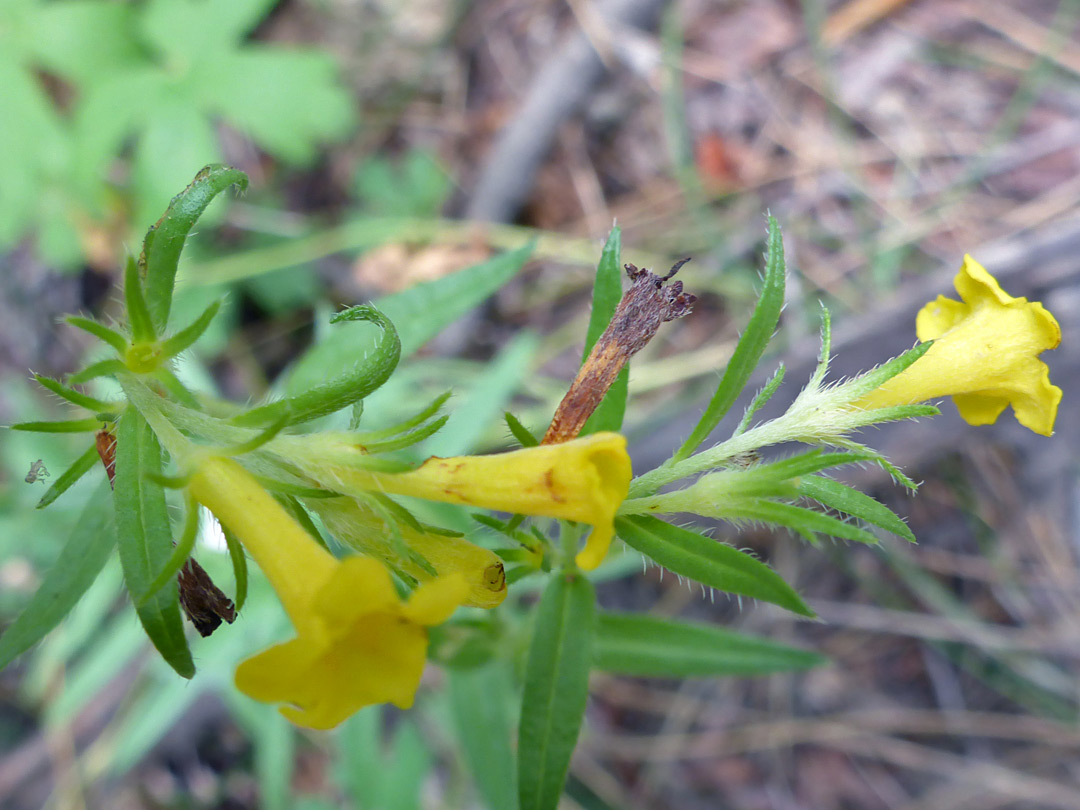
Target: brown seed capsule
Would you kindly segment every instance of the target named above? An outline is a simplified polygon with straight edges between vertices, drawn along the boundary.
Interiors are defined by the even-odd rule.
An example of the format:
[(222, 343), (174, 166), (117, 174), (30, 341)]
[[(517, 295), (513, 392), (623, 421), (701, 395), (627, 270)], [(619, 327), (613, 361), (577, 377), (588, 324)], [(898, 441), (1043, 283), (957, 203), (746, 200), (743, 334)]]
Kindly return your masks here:
[(664, 286), (689, 259), (678, 261), (665, 276), (661, 277), (631, 264), (623, 265), (632, 284), (624, 294), (607, 328), (597, 341), (560, 404), (542, 442), (546, 444), (565, 442), (576, 437), (589, 417), (598, 406), (626, 362), (653, 338), (662, 323), (682, 317), (690, 312), (697, 296), (683, 292), (681, 280)]

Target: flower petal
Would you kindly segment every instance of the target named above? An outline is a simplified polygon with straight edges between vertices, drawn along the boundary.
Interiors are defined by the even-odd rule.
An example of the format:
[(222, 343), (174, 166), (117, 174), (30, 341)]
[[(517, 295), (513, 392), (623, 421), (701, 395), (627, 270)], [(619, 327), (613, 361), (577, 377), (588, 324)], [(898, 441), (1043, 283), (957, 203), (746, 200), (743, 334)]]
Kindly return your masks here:
[(952, 396), (962, 417), (973, 425), (993, 423), (1009, 404), (1020, 423), (1037, 433), (1051, 436), (1062, 391), (1050, 383), (1048, 367), (1037, 357), (1040, 352), (1056, 347), (1060, 341), (1060, 328), (1053, 316), (1039, 303), (1007, 295), (990, 274), (967, 255), (954, 283), (963, 300), (959, 302), (941, 297), (923, 307), (916, 320), (919, 339), (936, 341), (917, 362), (854, 404), (864, 408), (880, 408)]
[(444, 623), (468, 597), (470, 589), (464, 577), (458, 573), (422, 584), (412, 593), (408, 602), (403, 609), (403, 614), (412, 621), (422, 625), (434, 625)]

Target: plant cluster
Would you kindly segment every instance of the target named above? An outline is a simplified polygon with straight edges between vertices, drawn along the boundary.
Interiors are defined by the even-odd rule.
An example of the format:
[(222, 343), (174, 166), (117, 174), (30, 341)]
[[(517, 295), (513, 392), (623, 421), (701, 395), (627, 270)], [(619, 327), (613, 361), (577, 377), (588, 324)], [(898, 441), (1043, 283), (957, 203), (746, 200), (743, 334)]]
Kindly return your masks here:
[[(242, 172), (208, 165), (169, 206), (123, 274), (127, 321), (120, 329), (76, 316), (68, 321), (109, 345), (115, 356), (92, 363), (65, 382), (38, 376), (40, 384), (90, 414), (70, 421), (22, 423), (16, 430), (92, 432), (96, 441), (46, 490), (44, 507), (100, 462), (114, 488), (113, 498), (94, 499), (35, 598), (0, 639), (0, 667), (32, 645), (64, 618), (117, 548), (126, 587), (149, 639), (178, 675), (190, 678), (196, 670), (181, 612), (204, 634), (229, 631), (246, 598), (249, 556), (269, 581), (289, 617), (295, 634), (240, 663), (234, 685), (253, 699), (276, 705), (295, 724), (327, 730), (372, 703), (411, 707), (429, 657), (453, 672), (511, 661), (521, 666), (516, 778), (520, 808), (555, 808), (585, 711), (590, 670), (663, 677), (750, 675), (815, 666), (823, 659), (812, 652), (706, 625), (600, 609), (591, 575), (611, 557), (615, 537), (647, 560), (712, 590), (772, 603), (806, 618), (814, 612), (782, 576), (749, 554), (660, 516), (693, 515), (792, 530), (812, 543), (823, 537), (874, 544), (883, 532), (915, 541), (904, 522), (881, 503), (828, 475), (842, 465), (878, 463), (912, 491), (915, 483), (852, 433), (871, 424), (936, 414), (926, 401), (952, 395), (969, 423), (990, 423), (1010, 404), (1023, 425), (1049, 436), (1061, 395), (1037, 355), (1061, 339), (1057, 323), (1040, 304), (1010, 297), (969, 257), (956, 279), (961, 301), (941, 297), (922, 310), (917, 326), (922, 344), (852, 380), (829, 382), (830, 319), (824, 315), (820, 363), (790, 407), (776, 419), (755, 419), (785, 379), (782, 366), (757, 394), (728, 439), (709, 440), (752, 377), (780, 320), (786, 272), (779, 226), (770, 217), (764, 282), (753, 315), (702, 418), (667, 462), (635, 476), (621, 429), (626, 403), (626, 363), (667, 321), (689, 314), (695, 299), (670, 279), (627, 265), (631, 289), (621, 294), (620, 233), (613, 230), (599, 261), (584, 363), (542, 440), (507, 412), (505, 421), (521, 448), (496, 454), (411, 460), (406, 452), (444, 427), (443, 395), (389, 427), (365, 428), (362, 401), (391, 378), (402, 354), (402, 340), (387, 313), (366, 304), (345, 309), (333, 321), (379, 331), (372, 352), (337, 377), (330, 373), (279, 399), (248, 407), (192, 393), (175, 374), (174, 359), (196, 341), (217, 314), (217, 303), (179, 329), (170, 323), (175, 274), (185, 240), (209, 201), (231, 185), (246, 186)], [(201, 506), (221, 523), (234, 568), (235, 593), (227, 597), (193, 561)], [(500, 604), (529, 582), (542, 592), (528, 623), (500, 622)], [(417, 503), (446, 503), (467, 509), (474, 529), (463, 533), (422, 518)], [(107, 375), (117, 381), (122, 397), (103, 401), (73, 387)], [(350, 409), (348, 430), (311, 429), (320, 419)], [(178, 532), (168, 514), (169, 491), (186, 505)], [(767, 458), (763, 449), (801, 447)]]

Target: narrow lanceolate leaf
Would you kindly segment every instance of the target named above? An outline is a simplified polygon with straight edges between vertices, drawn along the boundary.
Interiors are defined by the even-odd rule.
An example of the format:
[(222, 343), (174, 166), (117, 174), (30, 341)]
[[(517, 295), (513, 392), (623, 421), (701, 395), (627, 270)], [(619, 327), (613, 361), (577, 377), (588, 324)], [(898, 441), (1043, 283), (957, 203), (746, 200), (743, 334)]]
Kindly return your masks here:
[(39, 374), (33, 374), (35, 380), (45, 388), (71, 403), (90, 411), (97, 412), (105, 412), (117, 406), (97, 399), (64, 385), (57, 381)]
[[(114, 496), (119, 553), (126, 584), (134, 599), (146, 593), (155, 575), (162, 569), (172, 552), (172, 536), (163, 488), (149, 476), (160, 476), (162, 468), (161, 450), (156, 437), (138, 410), (128, 407), (120, 419), (117, 437)], [(179, 607), (177, 586), (174, 580), (144, 603), (136, 607), (141, 623), (153, 643), (169, 664), (183, 677), (191, 677), (195, 670), (185, 637)]]
[(150, 342), (155, 336), (155, 328), (134, 257), (128, 257), (125, 268), (123, 286), (125, 305), (132, 332), (133, 343)]
[(366, 321), (374, 323), (383, 330), (378, 346), (365, 359), (356, 363), (353, 369), (330, 381), (310, 388), (303, 392), (253, 409), (233, 418), (232, 423), (239, 425), (253, 425), (268, 424), (284, 417), (289, 425), (297, 424), (333, 413), (363, 398), (378, 388), (390, 377), (400, 358), (401, 344), (394, 326), (386, 316), (371, 306), (357, 306), (338, 314), (333, 321)]
[(89, 418), (87, 419), (32, 422), (17, 423), (10, 426), (12, 430), (17, 430), (31, 432), (54, 433), (69, 433), (93, 431), (100, 429), (102, 423), (100, 419)]
[(220, 299), (211, 303), (191, 324), (162, 342), (161, 349), (163, 357), (172, 357), (187, 349), (198, 340), (208, 327), (220, 309), (222, 303)]
[(731, 675), (749, 676), (810, 668), (824, 663), (828, 660), (815, 653), (767, 640), (744, 635), (707, 624), (681, 622), (637, 614), (602, 613), (598, 615), (597, 632), (593, 646), (593, 659), (595, 668), (614, 673), (634, 676), (683, 678)]
[(118, 352), (122, 354), (127, 350), (127, 340), (122, 334), (93, 320), (77, 316), (70, 316), (65, 319), (67, 323), (85, 331), (113, 347)]
[[(221, 526), (226, 543), (233, 569), (236, 590), (234, 598), (235, 609), (238, 613), (243, 608), (246, 601), (248, 586), (248, 572), (246, 555), (238, 538), (227, 529)], [(207, 512), (208, 519), (215, 519)]]
[(36, 506), (39, 509), (48, 506), (80, 479), (83, 475), (95, 466), (99, 459), (96, 447), (92, 444), (72, 465), (61, 474), (46, 491)]
[(144, 593), (140, 594), (132, 594), (138, 605), (145, 604), (164, 587), (174, 580), (191, 555), (198, 535), (199, 519), (199, 505), (189, 498), (186, 506), (187, 510), (183, 529), (180, 538), (172, 549), (171, 554), (162, 568), (157, 572)]
[(109, 376), (125, 372), (128, 370), (124, 363), (117, 359), (111, 358), (93, 363), (69, 376), (68, 381), (73, 384), (81, 384), (102, 376)]
[(511, 413), (508, 411), (504, 413), (504, 418), (509, 429), (514, 438), (524, 447), (533, 447), (539, 445), (539, 440)]
[[(609, 324), (622, 296), (622, 271), (620, 262), (621, 230), (615, 226), (609, 235), (599, 262), (594, 283), (592, 306), (582, 361), (587, 358), (594, 345)], [(586, 422), (579, 435), (603, 431), (617, 431), (621, 428), (627, 400), (629, 370), (628, 363), (619, 373), (603, 399)]]
[(819, 476), (809, 476), (799, 480), (799, 493), (813, 499), (826, 506), (857, 518), (904, 538), (910, 542), (915, 543), (916, 539), (907, 524), (890, 509), (868, 495), (834, 480)]
[(878, 538), (870, 532), (855, 525), (816, 511), (790, 504), (760, 499), (752, 499), (745, 501), (741, 501), (728, 512), (733, 519), (764, 522), (786, 527), (800, 534), (808, 541), (813, 542), (816, 534), (823, 534), (835, 537), (873, 545), (878, 543)]
[(0, 670), (46, 635), (67, 615), (100, 572), (116, 543), (116, 535), (109, 502), (103, 485), (81, 514), (69, 538), (53, 566), (45, 575), (36, 592), (20, 615), (0, 634)]
[(811, 617), (815, 615), (794, 590), (774, 571), (765, 564), (730, 546), (692, 531), (672, 525), (652, 516), (617, 517), (615, 524), (617, 534), (630, 546), (672, 572), (689, 578), (711, 588), (772, 603), (801, 615)]
[(563, 573), (551, 578), (541, 600), (526, 670), (518, 746), (518, 790), (521, 810), (555, 810), (559, 802), (574, 747), (582, 724), (587, 697), (595, 614), (595, 594), (592, 584), (581, 575)]
[(735, 350), (716, 391), (698, 423), (685, 442), (673, 456), (673, 462), (688, 458), (708, 436), (734, 404), (759, 362), (777, 326), (784, 301), (785, 279), (785, 267), (782, 238), (777, 220), (770, 216), (768, 221), (767, 254), (764, 285), (753, 315)]
[(199, 171), (190, 185), (172, 199), (165, 213), (147, 233), (137, 265), (145, 286), (147, 303), (157, 336), (162, 334), (168, 321), (176, 272), (185, 240), (199, 217), (214, 198), (231, 185), (235, 185), (242, 191), (247, 188), (248, 178), (243, 172), (220, 164), (211, 164)]
[(508, 666), (484, 666), (472, 668), (448, 670), (450, 703), (456, 732), (475, 784), (488, 810), (517, 810), (517, 799), (514, 784), (514, 761), (511, 743), (512, 718), (508, 709), (511, 704), (513, 689)]

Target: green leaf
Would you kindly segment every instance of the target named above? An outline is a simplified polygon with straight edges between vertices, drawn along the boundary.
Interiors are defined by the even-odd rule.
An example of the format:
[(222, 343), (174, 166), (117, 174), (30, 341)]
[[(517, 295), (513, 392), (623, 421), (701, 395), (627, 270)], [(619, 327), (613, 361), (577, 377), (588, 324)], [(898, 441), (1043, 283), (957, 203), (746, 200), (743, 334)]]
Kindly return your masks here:
[(425, 456), (451, 457), (474, 451), (487, 430), (497, 419), (527, 377), (531, 375), (538, 342), (536, 335), (529, 332), (520, 332), (506, 345), (469, 384), (456, 408), (450, 416), (446, 428), (427, 441), (423, 448)]
[(394, 325), (388, 317), (372, 306), (357, 306), (336, 315), (334, 321), (365, 321), (375, 323), (382, 331), (380, 341), (372, 354), (361, 363), (353, 363), (348, 372), (330, 381), (315, 385), (302, 392), (248, 411), (232, 419), (233, 424), (250, 426), (274, 421), (287, 414), (287, 424), (294, 425), (335, 412), (363, 398), (381, 386), (390, 376), (396, 367), (401, 355), (401, 343)]
[(161, 343), (162, 357), (171, 358), (193, 345), (209, 326), (221, 307), (222, 302), (220, 299), (211, 303), (191, 324)]
[(242, 171), (218, 164), (210, 164), (199, 171), (189, 186), (174, 197), (158, 222), (147, 232), (138, 262), (139, 270), (145, 280), (147, 303), (156, 334), (160, 335), (165, 330), (171, 306), (175, 276), (181, 252), (192, 227), (214, 197), (233, 184), (242, 191), (247, 188), (248, 178)]
[[(620, 262), (621, 230), (615, 226), (609, 235), (598, 264), (593, 290), (593, 300), (583, 356), (584, 360), (609, 324), (622, 297), (622, 271)], [(628, 363), (619, 373), (603, 399), (586, 422), (579, 435), (585, 435), (602, 431), (618, 431), (621, 427), (625, 412), (628, 391), (629, 369)]]
[(782, 236), (776, 219), (770, 215), (767, 243), (768, 247), (764, 284), (759, 299), (749, 323), (736, 348), (716, 391), (698, 423), (685, 442), (674, 455), (672, 460), (677, 462), (687, 458), (709, 435), (735, 402), (756, 368), (777, 326), (784, 302), (785, 278), (785, 267)]
[(98, 377), (109, 376), (128, 371), (127, 366), (121, 361), (117, 359), (106, 359), (93, 363), (68, 377), (68, 382), (72, 384), (82, 384)]
[(238, 538), (229, 530), (221, 526), (233, 569), (236, 591), (234, 599), (235, 609), (238, 613), (242, 609), (246, 601), (248, 590), (248, 571), (246, 554)]
[(116, 544), (116, 534), (104, 486), (102, 486), (80, 515), (68, 539), (52, 567), (44, 576), (34, 595), (20, 614), (0, 635), (0, 670), (44, 637), (68, 614), (99, 574)]
[(105, 412), (116, 408), (116, 404), (102, 401), (64, 385), (58, 381), (35, 373), (33, 378), (45, 388), (71, 403), (88, 410), (95, 412)]
[[(134, 599), (145, 594), (155, 575), (162, 569), (172, 552), (172, 536), (163, 488), (148, 477), (162, 474), (162, 454), (156, 436), (136, 408), (128, 407), (120, 418), (117, 437), (116, 470), (114, 496), (120, 557), (127, 587)], [(195, 671), (184, 633), (179, 607), (177, 586), (173, 581), (144, 604), (136, 605), (138, 616), (148, 636), (170, 666), (183, 677), (191, 678)]]
[(514, 781), (515, 770), (511, 738), (511, 719), (508, 709), (512, 699), (513, 687), (505, 667), (496, 664), (469, 669), (453, 669), (448, 672), (450, 702), (457, 739), (485, 806), (490, 810), (517, 810), (517, 797)]
[(588, 681), (595, 613), (595, 592), (591, 583), (579, 573), (559, 573), (551, 578), (540, 601), (526, 669), (518, 743), (518, 793), (521, 810), (555, 810), (563, 790), (571, 756), (583, 721), (588, 692)]
[(155, 338), (155, 329), (135, 259), (130, 256), (126, 260), (124, 276), (124, 290), (125, 306), (132, 331), (133, 343), (147, 343)]
[(770, 567), (744, 553), (721, 542), (650, 516), (616, 517), (615, 525), (617, 534), (630, 546), (672, 572), (689, 578), (711, 588), (772, 603), (803, 616), (814, 617), (814, 613), (791, 587)]
[(808, 476), (799, 481), (799, 493), (813, 499), (826, 506), (845, 513), (897, 535), (913, 543), (918, 542), (906, 523), (886, 506), (868, 495), (834, 480), (820, 476)]
[(538, 446), (540, 442), (511, 412), (507, 411), (503, 413), (505, 421), (513, 437), (520, 443), (522, 447), (529, 447)]
[(99, 461), (99, 456), (95, 445), (91, 445), (75, 462), (59, 476), (46, 491), (36, 506), (39, 509), (47, 507), (75, 483)]
[(140, 595), (132, 594), (133, 598), (140, 607), (147, 602), (178, 575), (182, 567), (191, 555), (197, 538), (199, 525), (199, 506), (194, 500), (189, 498), (186, 505), (187, 509), (185, 522), (180, 538), (176, 543), (169, 558), (147, 587), (146, 591)]
[(878, 538), (868, 531), (853, 524), (842, 521), (814, 510), (789, 504), (759, 499), (753, 499), (746, 501), (741, 500), (727, 511), (733, 520), (760, 521), (787, 527), (797, 532), (810, 542), (815, 540), (814, 534), (820, 533), (843, 539), (875, 545), (878, 543)]
[(779, 387), (785, 376), (785, 366), (781, 364), (762, 388), (755, 396), (732, 436), (738, 436), (745, 432), (750, 426), (751, 421), (756, 412), (768, 402)]
[[(502, 254), (488, 261), (443, 277), (379, 299), (373, 304), (394, 323), (401, 340), (401, 358), (408, 357), (449, 324), (470, 312), (513, 277), (526, 263), (535, 245), (531, 242), (520, 249)], [(354, 368), (357, 356), (371, 344), (361, 325), (344, 324), (311, 349), (298, 363), (286, 384), (286, 392), (295, 394), (319, 384), (328, 377), (347, 372)]]
[(630, 676), (683, 678), (731, 675), (750, 676), (804, 669), (825, 663), (827, 659), (815, 653), (764, 639), (744, 635), (706, 624), (682, 622), (637, 614), (603, 613), (598, 615), (597, 632), (593, 647), (594, 666), (598, 669)]
[(71, 433), (93, 431), (100, 429), (102, 420), (94, 418), (87, 419), (32, 422), (18, 423), (11, 425), (10, 429), (30, 432), (53, 433)]
[(74, 316), (70, 316), (64, 319), (69, 324), (89, 333), (111, 346), (118, 352), (122, 354), (126, 352), (128, 345), (126, 338), (121, 333), (90, 319)]

